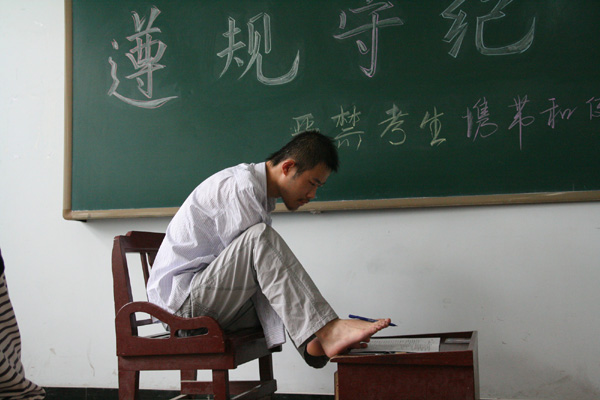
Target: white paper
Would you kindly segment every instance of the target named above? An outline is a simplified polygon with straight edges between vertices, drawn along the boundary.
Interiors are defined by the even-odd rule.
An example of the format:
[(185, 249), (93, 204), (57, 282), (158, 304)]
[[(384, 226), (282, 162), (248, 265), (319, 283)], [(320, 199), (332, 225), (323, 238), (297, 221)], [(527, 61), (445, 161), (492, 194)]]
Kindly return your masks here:
[(363, 349), (355, 349), (350, 352), (352, 353), (384, 353), (407, 352), (411, 353), (432, 352), (439, 352), (440, 338), (371, 338), (367, 348)]

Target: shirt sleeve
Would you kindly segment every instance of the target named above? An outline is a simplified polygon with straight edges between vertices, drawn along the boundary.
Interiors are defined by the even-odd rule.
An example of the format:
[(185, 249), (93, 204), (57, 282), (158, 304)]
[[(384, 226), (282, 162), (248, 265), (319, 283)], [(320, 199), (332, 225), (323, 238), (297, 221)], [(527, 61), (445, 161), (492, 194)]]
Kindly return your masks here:
[(221, 211), (215, 216), (215, 222), (217, 231), (225, 247), (242, 233), (252, 226), (262, 222), (268, 223), (270, 220), (264, 207), (250, 188), (239, 191), (232, 195), (230, 200), (231, 204), (227, 207), (223, 207)]

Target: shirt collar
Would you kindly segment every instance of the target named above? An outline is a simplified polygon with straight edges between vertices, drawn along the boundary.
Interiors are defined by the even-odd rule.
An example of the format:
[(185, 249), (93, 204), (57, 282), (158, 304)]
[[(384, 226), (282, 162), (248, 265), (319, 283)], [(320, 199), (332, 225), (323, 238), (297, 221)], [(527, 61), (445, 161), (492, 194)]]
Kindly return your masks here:
[(266, 162), (262, 162), (257, 164), (253, 164), (254, 170), (259, 180), (263, 185), (264, 194), (264, 198), (263, 203), (268, 213), (271, 213), (275, 208), (277, 199), (268, 197), (267, 190), (267, 179), (266, 166)]

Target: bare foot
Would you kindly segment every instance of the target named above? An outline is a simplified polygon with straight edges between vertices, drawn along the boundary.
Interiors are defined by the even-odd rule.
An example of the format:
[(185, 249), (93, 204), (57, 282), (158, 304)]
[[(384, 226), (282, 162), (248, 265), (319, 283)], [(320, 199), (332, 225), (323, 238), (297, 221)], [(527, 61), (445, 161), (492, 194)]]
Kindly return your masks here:
[[(318, 338), (314, 338), (312, 341), (307, 344), (306, 350), (311, 356), (318, 357), (326, 355), (326, 354)], [(353, 348), (367, 348), (367, 346), (368, 338), (364, 343), (360, 343), (352, 347)]]
[(371, 336), (390, 325), (391, 319), (381, 319), (374, 322), (368, 322), (360, 320), (345, 320), (337, 319), (332, 321), (316, 332), (318, 343), (312, 343), (316, 340), (311, 341), (307, 346), (307, 350), (309, 354), (313, 355), (312, 351), (319, 352), (320, 350), (330, 358), (336, 355), (344, 353), (353, 348), (365, 348), (364, 343), (369, 341)]

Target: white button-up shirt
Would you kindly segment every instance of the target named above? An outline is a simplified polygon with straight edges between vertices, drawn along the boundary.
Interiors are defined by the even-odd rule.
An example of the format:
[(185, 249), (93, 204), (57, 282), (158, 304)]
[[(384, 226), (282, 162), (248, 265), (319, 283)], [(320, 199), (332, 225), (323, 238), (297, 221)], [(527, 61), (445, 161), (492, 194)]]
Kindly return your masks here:
[[(155, 260), (147, 285), (147, 292), (149, 301), (173, 313), (179, 309), (190, 293), (192, 277), (211, 263), (233, 240), (250, 227), (262, 222), (271, 225), (271, 213), (275, 207), (276, 199), (267, 197), (266, 168), (265, 162), (257, 164), (241, 164), (218, 172), (201, 183), (187, 198), (168, 226), (165, 237)], [(258, 306), (257, 311), (260, 318), (264, 312)], [(267, 314), (274, 311), (269, 307)], [(268, 332), (268, 328), (263, 324), (263, 328)], [(276, 324), (282, 326), (280, 322)]]

